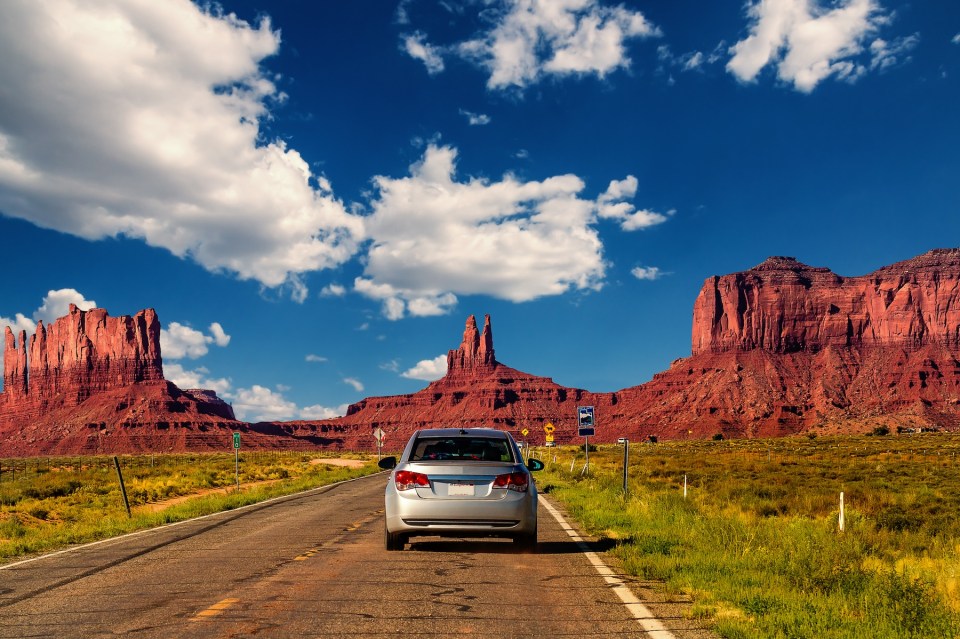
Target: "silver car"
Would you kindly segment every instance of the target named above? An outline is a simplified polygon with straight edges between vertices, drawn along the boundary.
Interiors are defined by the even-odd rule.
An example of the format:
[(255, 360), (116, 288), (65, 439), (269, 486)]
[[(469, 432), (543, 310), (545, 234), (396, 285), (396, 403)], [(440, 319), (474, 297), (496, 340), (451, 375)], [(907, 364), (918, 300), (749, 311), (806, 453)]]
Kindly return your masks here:
[(508, 537), (525, 549), (534, 550), (537, 542), (537, 491), (530, 472), (544, 468), (543, 462), (531, 458), (525, 463), (515, 441), (509, 433), (493, 429), (426, 429), (414, 433), (399, 459), (388, 457), (381, 460), (380, 467), (392, 470), (385, 492), (385, 546), (387, 550), (401, 550), (411, 536)]

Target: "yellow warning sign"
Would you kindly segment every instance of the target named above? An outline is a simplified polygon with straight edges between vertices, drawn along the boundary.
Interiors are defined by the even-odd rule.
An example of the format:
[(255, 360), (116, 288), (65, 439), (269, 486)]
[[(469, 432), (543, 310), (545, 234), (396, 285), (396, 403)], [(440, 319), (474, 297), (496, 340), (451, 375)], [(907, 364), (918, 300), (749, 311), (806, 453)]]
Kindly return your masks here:
[(552, 433), (556, 430), (555, 429), (554, 425), (550, 422), (548, 422), (543, 428), (546, 433)]
[(526, 428), (524, 428), (521, 432), (524, 437), (525, 435), (525, 437), (529, 434), (529, 430)]
[(547, 434), (545, 437), (545, 441), (548, 442), (553, 442), (554, 440), (554, 435), (552, 434)]

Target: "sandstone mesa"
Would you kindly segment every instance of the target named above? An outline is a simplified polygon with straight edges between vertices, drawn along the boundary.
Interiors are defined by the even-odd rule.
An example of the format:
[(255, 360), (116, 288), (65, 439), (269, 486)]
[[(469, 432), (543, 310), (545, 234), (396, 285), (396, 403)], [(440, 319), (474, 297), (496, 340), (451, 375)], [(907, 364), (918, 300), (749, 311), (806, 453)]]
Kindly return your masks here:
[(5, 330), (4, 385), (0, 400), (0, 455), (202, 450), (225, 450), (231, 431), (245, 432), (245, 445), (276, 448), (329, 447), (370, 449), (373, 429), (384, 428), (388, 445), (399, 445), (417, 428), (441, 426), (494, 426), (515, 433), (529, 429), (528, 441), (543, 442), (543, 424), (554, 423), (558, 442), (575, 441), (577, 405), (596, 406), (599, 441), (614, 441), (617, 437), (706, 438), (721, 432), (725, 437), (785, 436), (807, 432), (863, 432), (877, 425), (946, 428), (960, 426), (960, 249), (938, 249), (859, 277), (846, 277), (784, 257), (774, 257), (747, 271), (708, 278), (694, 302), (690, 357), (678, 359), (647, 383), (607, 394), (560, 386), (551, 379), (517, 371), (496, 360), (490, 316), (479, 330), (474, 316), (468, 317), (460, 346), (447, 354), (447, 375), (414, 394), (368, 398), (350, 406), (345, 416), (331, 420), (249, 424), (235, 420), (231, 407), (209, 390), (182, 390), (163, 378), (157, 314), (151, 309), (115, 318), (102, 309), (82, 311), (72, 306), (68, 315), (45, 327), (41, 322), (32, 337)]

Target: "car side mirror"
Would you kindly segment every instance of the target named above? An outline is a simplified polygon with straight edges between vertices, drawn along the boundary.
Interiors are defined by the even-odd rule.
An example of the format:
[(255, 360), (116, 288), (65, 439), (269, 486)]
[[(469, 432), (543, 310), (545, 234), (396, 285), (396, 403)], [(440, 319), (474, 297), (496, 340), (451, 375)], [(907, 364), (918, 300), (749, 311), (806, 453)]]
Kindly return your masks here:
[(397, 463), (396, 457), (391, 456), (381, 459), (378, 463), (378, 465), (381, 469), (388, 470), (392, 469), (396, 467)]
[(533, 458), (529, 458), (525, 466), (531, 471), (537, 471), (542, 470), (545, 466), (543, 462), (537, 459)]

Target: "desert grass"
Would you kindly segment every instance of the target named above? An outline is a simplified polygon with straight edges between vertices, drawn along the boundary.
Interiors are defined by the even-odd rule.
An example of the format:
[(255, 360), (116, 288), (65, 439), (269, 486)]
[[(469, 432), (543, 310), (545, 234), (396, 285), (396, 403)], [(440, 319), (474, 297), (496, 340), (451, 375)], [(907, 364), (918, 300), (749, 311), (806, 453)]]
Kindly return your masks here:
[[(960, 637), (960, 466), (960, 435), (939, 434), (680, 442), (631, 445), (627, 494), (622, 491), (622, 446), (602, 446), (590, 455), (590, 470), (583, 473), (583, 449), (543, 449), (534, 452), (550, 463), (538, 479), (539, 486), (559, 500), (593, 535), (617, 541), (612, 553), (629, 575), (663, 581), (669, 590), (694, 595), (693, 615), (712, 621), (718, 634), (731, 639)], [(844, 532), (839, 531), (840, 492), (845, 500)]]
[(0, 459), (0, 561), (58, 549), (72, 544), (89, 542), (133, 531), (239, 507), (274, 497), (301, 491), (379, 471), (374, 460), (365, 455), (352, 455), (356, 460), (365, 462), (359, 468), (317, 462), (333, 456), (320, 453), (253, 451), (242, 453), (240, 459), (240, 489), (236, 489), (235, 459), (233, 454), (140, 455), (119, 457), (132, 515), (128, 518), (112, 457)]

